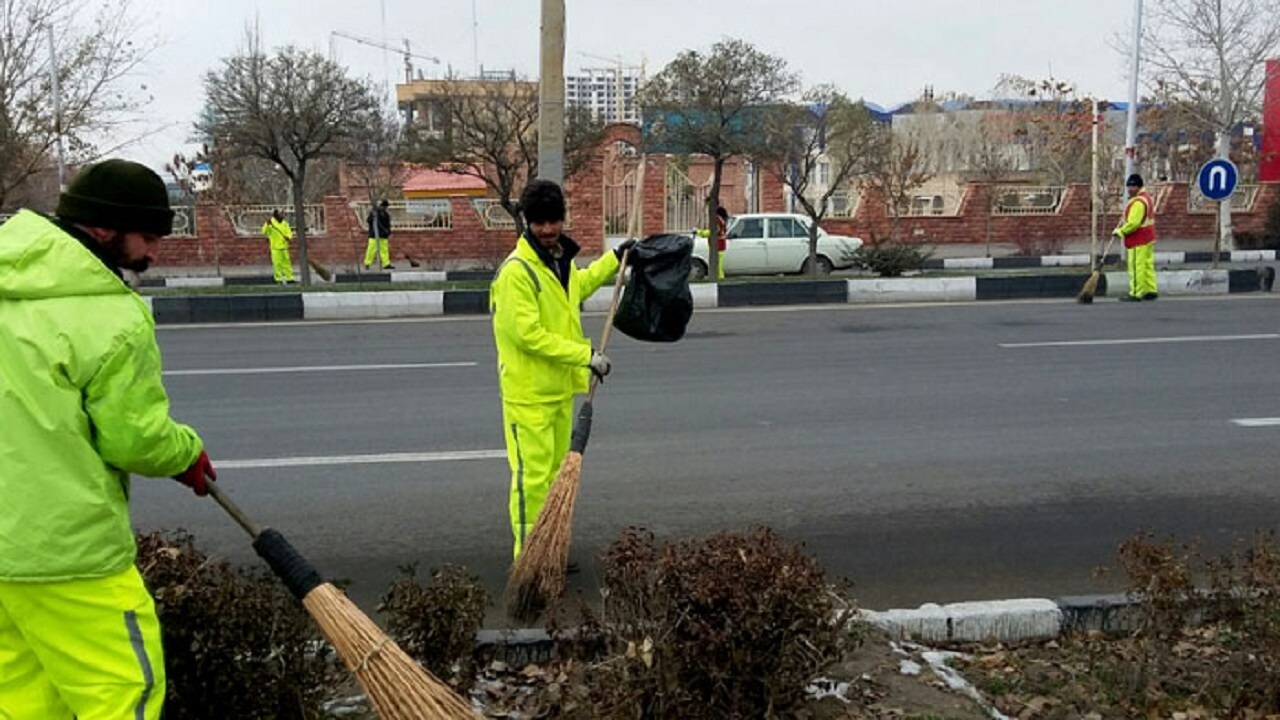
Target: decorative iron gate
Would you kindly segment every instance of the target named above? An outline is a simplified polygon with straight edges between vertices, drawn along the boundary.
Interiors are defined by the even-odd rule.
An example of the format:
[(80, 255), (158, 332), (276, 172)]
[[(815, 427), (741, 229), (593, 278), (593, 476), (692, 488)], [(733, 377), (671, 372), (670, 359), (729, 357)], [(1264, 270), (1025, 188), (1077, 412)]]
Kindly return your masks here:
[(665, 232), (687, 233), (706, 224), (707, 200), (710, 190), (710, 180), (705, 184), (694, 184), (686, 174), (677, 167), (668, 164), (665, 185)]

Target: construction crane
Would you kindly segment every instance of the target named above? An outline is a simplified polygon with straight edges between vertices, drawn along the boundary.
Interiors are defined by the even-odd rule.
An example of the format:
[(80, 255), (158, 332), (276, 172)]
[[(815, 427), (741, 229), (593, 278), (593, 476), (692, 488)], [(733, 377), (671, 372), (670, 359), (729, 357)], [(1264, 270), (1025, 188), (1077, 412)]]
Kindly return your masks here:
[(414, 70), (412, 60), (416, 59), (428, 61), (438, 65), (442, 62), (439, 58), (412, 52), (409, 39), (402, 39), (403, 47), (397, 47), (367, 38), (335, 30), (331, 32), (330, 45), (330, 54), (332, 58), (335, 54), (334, 49), (334, 39), (340, 37), (354, 42), (388, 51), (399, 53), (403, 56), (405, 68), (405, 83), (412, 82)]

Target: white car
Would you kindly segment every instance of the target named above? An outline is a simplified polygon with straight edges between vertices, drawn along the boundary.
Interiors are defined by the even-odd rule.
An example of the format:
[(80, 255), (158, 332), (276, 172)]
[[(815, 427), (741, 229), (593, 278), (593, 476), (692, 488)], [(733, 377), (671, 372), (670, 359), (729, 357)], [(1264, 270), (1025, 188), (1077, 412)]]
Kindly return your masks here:
[[(728, 226), (726, 248), (723, 258), (725, 275), (808, 273), (808, 245), (811, 220), (807, 215), (786, 213), (759, 213), (731, 216)], [(831, 235), (820, 227), (818, 231), (816, 264), (819, 274), (828, 274), (834, 270), (853, 267), (852, 255), (864, 242), (856, 237)], [(695, 237), (691, 276), (692, 280), (705, 278), (709, 271), (707, 239)]]

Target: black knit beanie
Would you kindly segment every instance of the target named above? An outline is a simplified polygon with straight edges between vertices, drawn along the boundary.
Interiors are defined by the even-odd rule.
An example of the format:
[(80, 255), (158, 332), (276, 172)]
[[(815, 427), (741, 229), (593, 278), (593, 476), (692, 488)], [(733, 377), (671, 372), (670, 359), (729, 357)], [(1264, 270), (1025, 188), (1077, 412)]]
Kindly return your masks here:
[(566, 202), (560, 186), (554, 182), (543, 179), (535, 179), (522, 192), (520, 200), (520, 208), (527, 222), (531, 224), (535, 223), (558, 222), (563, 221), (566, 216)]
[(149, 233), (163, 236), (171, 234), (174, 214), (169, 204), (168, 192), (161, 178), (152, 170), (141, 164), (121, 159), (111, 159), (83, 168), (61, 195), (55, 214), (64, 220), (88, 226)]

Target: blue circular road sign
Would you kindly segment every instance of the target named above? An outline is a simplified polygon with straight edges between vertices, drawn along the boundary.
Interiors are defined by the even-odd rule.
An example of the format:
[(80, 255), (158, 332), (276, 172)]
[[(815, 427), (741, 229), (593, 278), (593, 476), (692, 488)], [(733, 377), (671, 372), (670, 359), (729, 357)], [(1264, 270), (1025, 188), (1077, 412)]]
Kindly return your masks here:
[(1237, 187), (1239, 176), (1236, 166), (1227, 159), (1213, 159), (1203, 165), (1198, 174), (1198, 185), (1201, 192), (1208, 200), (1221, 201), (1227, 199)]

